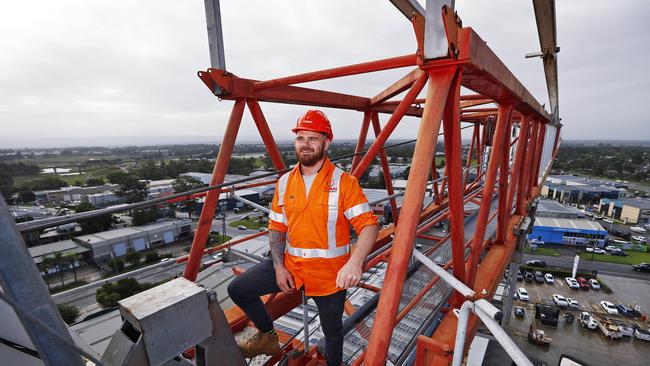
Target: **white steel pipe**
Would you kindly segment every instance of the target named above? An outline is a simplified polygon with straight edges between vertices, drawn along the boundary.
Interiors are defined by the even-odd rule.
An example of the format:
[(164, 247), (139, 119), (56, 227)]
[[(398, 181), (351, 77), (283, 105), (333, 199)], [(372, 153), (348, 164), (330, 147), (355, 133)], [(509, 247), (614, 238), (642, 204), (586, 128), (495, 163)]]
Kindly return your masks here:
[(533, 366), (532, 362), (527, 357), (519, 348), (498, 323), (491, 314), (487, 313), (479, 307), (475, 305), (474, 310), (476, 314), (487, 327), (495, 338), (514, 362), (519, 366)]
[(418, 251), (413, 251), (413, 255), (421, 262), (435, 273), (444, 281), (453, 287), (457, 291), (461, 294), (466, 297), (471, 297), (475, 296), (475, 292), (461, 281), (457, 279), (443, 268), (432, 261), (422, 253)]
[(474, 302), (475, 307), (480, 309), (494, 320), (499, 321), (502, 319), (503, 313), (496, 307), (488, 301), (484, 299), (479, 299)]
[(245, 204), (253, 207), (262, 211), (266, 213), (270, 213), (272, 211), (268, 208), (251, 201), (241, 197), (234, 194), (231, 197)]
[(457, 329), (454, 347), (453, 359), (452, 366), (461, 366), (463, 360), (464, 352), (464, 344), (465, 342), (470, 312), (475, 305), (470, 301), (466, 301), (461, 305), (460, 309), (454, 309), (454, 314), (458, 317), (457, 325)]

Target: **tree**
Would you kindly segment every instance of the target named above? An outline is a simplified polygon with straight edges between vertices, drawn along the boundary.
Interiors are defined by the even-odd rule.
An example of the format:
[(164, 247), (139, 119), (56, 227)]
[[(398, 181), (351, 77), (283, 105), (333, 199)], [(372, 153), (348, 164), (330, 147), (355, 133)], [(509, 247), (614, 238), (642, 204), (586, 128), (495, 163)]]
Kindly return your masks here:
[(120, 187), (117, 193), (120, 196), (125, 197), (127, 203), (133, 203), (143, 201), (147, 198), (148, 194), (148, 184), (146, 181), (140, 180), (136, 175), (130, 174), (121, 177), (119, 184)]
[(47, 176), (38, 179), (27, 182), (23, 184), (19, 187), (22, 191), (28, 191), (51, 190), (58, 189), (69, 185), (66, 182), (54, 176)]
[[(177, 193), (184, 192), (196, 189), (205, 186), (202, 182), (191, 177), (183, 176), (179, 176), (172, 184), (175, 192)], [(195, 200), (188, 200), (183, 202), (184, 203), (188, 213), (189, 219), (191, 219), (191, 215), (194, 210), (197, 204)]]
[(76, 284), (78, 280), (76, 272), (76, 263), (78, 263), (81, 259), (82, 258), (79, 254), (75, 253), (66, 253), (63, 257), (63, 261), (71, 267), (73, 271), (74, 281)]
[(68, 325), (74, 323), (78, 317), (79, 317), (80, 313), (79, 309), (75, 306), (66, 304), (57, 304), (57, 308), (63, 319)]
[(26, 203), (33, 202), (36, 200), (36, 196), (33, 192), (29, 191), (22, 191), (20, 192), (19, 193), (19, 197), (22, 202), (22, 203)]
[(109, 270), (114, 273), (118, 273), (124, 270), (125, 264), (123, 260), (119, 258), (112, 258), (105, 263)]
[(137, 226), (156, 221), (160, 216), (157, 207), (147, 207), (149, 208), (138, 209), (134, 210), (132, 214), (133, 219), (132, 224)]
[(155, 286), (155, 284), (149, 283), (144, 283), (140, 284), (135, 278), (125, 278), (113, 283), (106, 284), (104, 285), (96, 291), (96, 298), (98, 303), (103, 307), (114, 307), (118, 305), (117, 302), (122, 299), (126, 298)]
[(146, 253), (145, 258), (145, 262), (147, 263), (151, 263), (156, 262), (160, 260), (160, 257), (158, 253), (153, 251)]
[(124, 258), (127, 263), (131, 263), (132, 265), (136, 265), (140, 263), (142, 257), (141, 253), (137, 251), (132, 248), (129, 248)]
[[(104, 214), (90, 219), (82, 220), (78, 221), (84, 233), (87, 234), (108, 230), (112, 225), (112, 215), (108, 214)], [(96, 209), (95, 206), (88, 202), (82, 202), (74, 208), (76, 213), (91, 211)]]

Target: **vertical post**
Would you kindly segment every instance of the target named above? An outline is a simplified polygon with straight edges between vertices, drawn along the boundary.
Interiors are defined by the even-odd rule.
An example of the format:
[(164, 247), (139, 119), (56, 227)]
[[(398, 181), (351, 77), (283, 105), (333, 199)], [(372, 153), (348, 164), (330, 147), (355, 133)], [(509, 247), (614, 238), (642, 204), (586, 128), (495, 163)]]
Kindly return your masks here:
[[(380, 148), (380, 159), (385, 182), (386, 186), (387, 193), (389, 196), (394, 194), (394, 190), (388, 162), (384, 147)], [(378, 137), (381, 132), (381, 128), (377, 112), (372, 112), (372, 123), (375, 137)], [(395, 198), (392, 198), (388, 201), (390, 202), (393, 221), (395, 225), (398, 221), (398, 210)]]
[(368, 167), (370, 163), (378, 153), (380, 148), (384, 146), (385, 142), (392, 133), (410, 106), (422, 89), (427, 80), (427, 74), (423, 73), (416, 81), (404, 98), (399, 104), (391, 116), (379, 135), (364, 156), (359, 164), (352, 173), (352, 175), (358, 178), (363, 174)]
[[(389, 264), (386, 273), (370, 338), (368, 344), (365, 363), (369, 365), (385, 364), (389, 345), (396, 319), (396, 313), (400, 300), (407, 267), (411, 258), (418, 222), (417, 218), (422, 208), (422, 200), (427, 182), (427, 174), (414, 174), (409, 179), (404, 198), (399, 223), (396, 228), (395, 238)], [(428, 72), (429, 82), (425, 106), (412, 161), (411, 169), (416, 172), (428, 171), (430, 166), (440, 127), (441, 119), (451, 83), (456, 71), (456, 67), (450, 67)]]
[[(38, 351), (41, 361), (47, 365), (83, 365), (82, 360), (78, 353), (65, 343), (74, 344), (71, 336), (57, 309), (55, 304), (48, 291), (7, 208), (4, 197), (0, 193), (0, 247), (0, 290), (8, 298), (14, 301), (22, 312), (15, 312), (25, 331)], [(11, 327), (11, 319), (2, 319), (2, 327)], [(56, 336), (43, 328), (43, 324), (58, 335)]]
[[(525, 148), (527, 143), (529, 121), (529, 117), (523, 113), (521, 117), (516, 149), (510, 181), (510, 184), (508, 188), (507, 205), (509, 212), (511, 212), (514, 198), (517, 192), (518, 197), (522, 189), (520, 177), (523, 173), (524, 168), (523, 164)], [(517, 201), (517, 208), (520, 202)]]
[(224, 43), (223, 44), (222, 26), (220, 10), (220, 4), (219, 0), (204, 0), (208, 37), (210, 57), (212, 67), (221, 70), (225, 70)]
[(356, 147), (355, 148), (355, 156), (353, 158), (351, 167), (350, 171), (354, 171), (357, 166), (361, 160), (361, 155), (356, 155), (361, 152), (364, 148), (371, 117), (372, 112), (368, 111), (365, 111), (361, 127), (358, 138)]
[[(200, 265), (202, 255), (211, 226), (220, 193), (220, 190), (216, 190), (211, 190), (207, 192), (199, 220), (198, 226), (196, 230), (184, 275), (184, 277), (195, 282)], [(215, 164), (211, 178), (210, 185), (217, 185), (223, 183), (239, 129), (245, 105), (245, 100), (241, 98), (235, 101)]]
[(283, 161), (279, 150), (275, 141), (259, 104), (256, 99), (248, 99), (247, 103), (250, 112), (269, 154), (269, 156), (276, 169), (281, 170), (285, 170), (285, 165)]
[(508, 203), (507, 199), (510, 157), (510, 146), (512, 122), (509, 119), (506, 124), (506, 131), (502, 145), (500, 148), (501, 152), (499, 167), (498, 203), (497, 229), (495, 242), (500, 243), (504, 243), (506, 235), (508, 218), (509, 218), (511, 212), (507, 205)]
[[(458, 72), (453, 81), (449, 91), (443, 117), (444, 135), (445, 157), (448, 187), (449, 216), (453, 271), (455, 277), (461, 281), (465, 280), (464, 218), (463, 194), (464, 188), (462, 165), (462, 148), (460, 124), (460, 90), (461, 72)], [(462, 301), (457, 292), (454, 297), (458, 304)]]
[(473, 135), (472, 136), (469, 149), (468, 151), (466, 164), (465, 169), (465, 171), (463, 175), (463, 186), (465, 190), (467, 187), (467, 177), (469, 173), (469, 169), (471, 168), (472, 156), (472, 155), (474, 151), (476, 142), (478, 135), (478, 130), (477, 128), (478, 124), (474, 123)]
[(534, 172), (533, 181), (531, 187), (537, 187), (539, 184), (539, 173), (541, 162), (542, 153), (544, 148), (544, 143), (546, 126), (544, 122), (540, 122), (539, 127), (538, 135), (537, 136), (536, 151), (534, 159), (534, 167), (533, 174)]
[(492, 147), (485, 176), (485, 181), (481, 197), (481, 202), (474, 234), (472, 241), (472, 247), (467, 268), (466, 282), (469, 287), (473, 287), (480, 254), (482, 250), (487, 221), (489, 215), (499, 159), (506, 129), (513, 107), (512, 103), (507, 102), (499, 104), (498, 110), (498, 117), (492, 142)]
[[(525, 196), (524, 196), (526, 201), (531, 198), (532, 179), (534, 164), (534, 160), (536, 148), (537, 140), (537, 136), (539, 129), (539, 121), (534, 121), (530, 126), (532, 134), (527, 148), (526, 157), (526, 174), (524, 184)], [(523, 214), (523, 212), (520, 213)]]

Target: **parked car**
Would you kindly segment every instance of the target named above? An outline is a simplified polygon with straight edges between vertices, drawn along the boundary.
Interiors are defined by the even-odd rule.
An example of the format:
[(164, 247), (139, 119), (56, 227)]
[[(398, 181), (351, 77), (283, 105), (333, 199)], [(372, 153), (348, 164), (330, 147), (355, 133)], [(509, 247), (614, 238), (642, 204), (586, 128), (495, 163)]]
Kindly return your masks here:
[(247, 230), (247, 227), (243, 225), (239, 225), (238, 228), (240, 230)]
[(627, 253), (620, 249), (616, 250), (613, 250), (611, 253), (611, 255), (616, 256), (620, 256), (627, 257), (628, 255)]
[(268, 228), (264, 227), (260, 227), (258, 230), (261, 232), (269, 231), (268, 230)]
[(526, 289), (522, 287), (523, 288), (518, 288), (516, 292), (517, 294), (518, 299), (522, 301), (529, 301), (530, 298)]
[(579, 305), (578, 301), (572, 298), (566, 298), (566, 299), (568, 306), (568, 307), (572, 308), (579, 309)]
[(645, 234), (648, 231), (644, 228), (639, 226), (633, 226), (629, 228), (632, 231), (639, 233)]
[(607, 253), (604, 249), (600, 248), (594, 248), (593, 251), (594, 254), (605, 254)]
[(534, 274), (534, 276), (535, 282), (540, 283), (545, 283), (545, 279), (543, 273), (539, 271), (535, 271)]
[(615, 307), (619, 314), (624, 315), (622, 316), (634, 317), (635, 315), (635, 311), (627, 306), (623, 304), (616, 304)]
[(523, 276), (521, 272), (519, 272), (518, 271), (517, 276), (516, 280), (519, 282), (522, 282), (523, 280)]
[(568, 303), (565, 297), (559, 294), (553, 294), (552, 297), (552, 299), (556, 306), (563, 308), (564, 308), (568, 307)]
[(525, 315), (525, 309), (523, 307), (517, 306), (515, 309), (514, 313), (516, 317), (524, 317)]
[(566, 277), (565, 280), (566, 283), (569, 288), (574, 289), (580, 289), (580, 286), (578, 282), (574, 278), (570, 277)]
[(530, 239), (529, 242), (531, 245), (543, 245), (546, 243), (542, 240), (538, 239)]
[(589, 279), (589, 283), (592, 289), (594, 290), (598, 290), (600, 289), (600, 285), (598, 281), (595, 279)]
[(530, 272), (526, 271), (524, 274), (524, 278), (525, 282), (532, 283), (534, 279), (533, 274)]
[(579, 284), (581, 289), (585, 290), (589, 290), (590, 287), (589, 284), (586, 279), (582, 277), (578, 277), (577, 280), (577, 281)]
[(632, 265), (632, 266), (635, 271), (640, 272), (650, 272), (650, 263), (638, 263), (640, 264)]
[(591, 253), (595, 250), (594, 249), (593, 247), (587, 247), (585, 250), (586, 252)]
[(619, 313), (617, 309), (613, 303), (606, 301), (600, 301), (600, 304), (601, 308), (609, 314), (616, 315), (620, 314)]
[(597, 328), (598, 324), (596, 320), (592, 317), (590, 313), (586, 312), (582, 312), (579, 317), (579, 320), (583, 327), (593, 330)]
[(543, 275), (546, 282), (550, 284), (550, 283), (554, 283), (554, 276), (552, 275), (553, 274), (547, 273)]
[(613, 250), (618, 250), (619, 248), (615, 246), (609, 245), (605, 247), (605, 249), (607, 252), (611, 252)]
[(647, 241), (646, 237), (642, 236), (632, 236), (631, 238), (636, 241), (640, 242), (642, 244), (646, 243)]
[(614, 223), (613, 219), (606, 218), (602, 220), (604, 221), (604, 222), (612, 224), (613, 223)]
[(544, 261), (536, 259), (537, 260), (532, 260), (526, 261), (526, 265), (531, 266), (541, 267), (545, 267), (546, 265), (546, 263)]

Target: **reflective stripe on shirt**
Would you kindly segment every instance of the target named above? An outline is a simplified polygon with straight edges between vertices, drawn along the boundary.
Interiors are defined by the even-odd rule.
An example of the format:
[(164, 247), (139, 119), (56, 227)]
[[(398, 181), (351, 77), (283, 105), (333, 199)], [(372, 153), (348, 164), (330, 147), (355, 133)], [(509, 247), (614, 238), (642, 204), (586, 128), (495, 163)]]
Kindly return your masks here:
[(286, 252), (293, 256), (304, 258), (334, 258), (348, 254), (349, 250), (349, 244), (331, 249), (313, 249), (297, 248), (292, 246), (287, 243), (286, 247)]
[(367, 212), (371, 212), (370, 206), (367, 202), (363, 202), (350, 208), (344, 212), (345, 217), (349, 220), (357, 216)]

